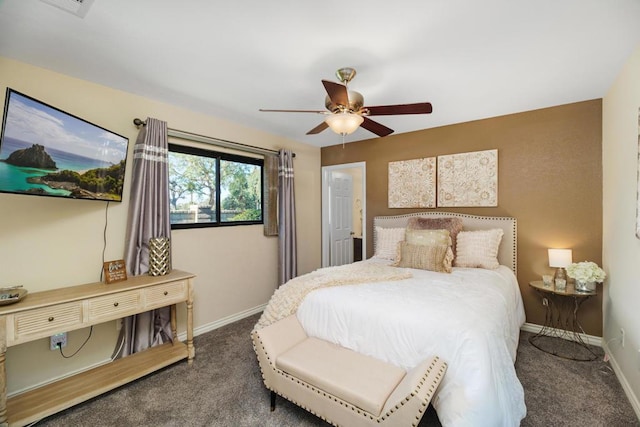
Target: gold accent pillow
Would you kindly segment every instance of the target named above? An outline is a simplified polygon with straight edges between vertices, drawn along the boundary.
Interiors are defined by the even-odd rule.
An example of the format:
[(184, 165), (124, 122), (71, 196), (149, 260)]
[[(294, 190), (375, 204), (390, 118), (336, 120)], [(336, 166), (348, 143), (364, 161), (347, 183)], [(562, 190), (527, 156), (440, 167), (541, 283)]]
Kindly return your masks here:
[(400, 242), (398, 245), (400, 255), (399, 259), (394, 265), (399, 267), (420, 269), (438, 272), (452, 273), (453, 254), (450, 245), (415, 245), (404, 242)]
[(456, 247), (457, 243), (456, 236), (463, 228), (463, 222), (461, 218), (449, 217), (451, 218), (443, 217), (410, 217), (407, 222), (407, 230), (436, 229), (434, 230), (445, 229), (449, 231), (452, 242), (452, 250), (455, 258), (457, 251)]
[(452, 240), (449, 231), (445, 229), (435, 230), (428, 229), (422, 230), (415, 230), (407, 229), (406, 234), (405, 241), (410, 244), (421, 245), (427, 245), (431, 246), (436, 245), (452, 245)]

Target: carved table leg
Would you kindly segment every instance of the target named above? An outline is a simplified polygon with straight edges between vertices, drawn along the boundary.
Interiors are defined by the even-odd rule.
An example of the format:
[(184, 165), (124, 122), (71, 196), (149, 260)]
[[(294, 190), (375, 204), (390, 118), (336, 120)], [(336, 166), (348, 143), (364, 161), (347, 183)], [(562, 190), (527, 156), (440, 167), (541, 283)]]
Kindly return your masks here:
[(192, 280), (189, 280), (188, 285), (188, 296), (186, 304), (187, 314), (187, 340), (188, 360), (188, 364), (192, 363), (195, 356), (195, 349), (193, 343), (193, 291)]
[(177, 330), (176, 309), (176, 305), (174, 304), (170, 306), (170, 319), (172, 334), (174, 344), (178, 339), (177, 336)]

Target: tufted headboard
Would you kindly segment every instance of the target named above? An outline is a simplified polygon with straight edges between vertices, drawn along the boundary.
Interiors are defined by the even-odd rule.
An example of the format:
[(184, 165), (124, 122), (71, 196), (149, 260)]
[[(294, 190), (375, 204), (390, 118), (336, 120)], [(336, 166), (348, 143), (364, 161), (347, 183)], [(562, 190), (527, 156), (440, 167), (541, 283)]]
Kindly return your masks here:
[(517, 223), (515, 218), (509, 217), (496, 217), (471, 215), (459, 213), (432, 211), (390, 216), (380, 216), (374, 217), (373, 224), (374, 228), (373, 233), (374, 254), (375, 252), (377, 238), (376, 233), (376, 227), (389, 228), (397, 228), (406, 227), (408, 219), (415, 216), (428, 218), (445, 217), (457, 217), (462, 219), (463, 223), (463, 230), (473, 231), (474, 230), (482, 230), (498, 228), (502, 229), (504, 233), (499, 249), (498, 256), (498, 261), (503, 265), (510, 267), (517, 275)]

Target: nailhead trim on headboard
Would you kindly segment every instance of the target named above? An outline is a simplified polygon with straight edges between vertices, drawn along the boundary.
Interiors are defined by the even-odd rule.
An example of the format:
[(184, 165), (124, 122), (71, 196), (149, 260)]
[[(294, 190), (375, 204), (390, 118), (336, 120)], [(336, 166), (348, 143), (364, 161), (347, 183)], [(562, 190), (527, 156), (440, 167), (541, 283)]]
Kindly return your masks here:
[(508, 217), (479, 216), (460, 213), (435, 211), (429, 211), (391, 216), (375, 216), (373, 222), (373, 232), (374, 254), (375, 252), (377, 238), (376, 231), (376, 227), (389, 228), (405, 227), (409, 218), (414, 217), (424, 217), (428, 218), (447, 217), (456, 217), (463, 219), (463, 230), (474, 230), (498, 228), (502, 229), (504, 233), (499, 252), (498, 257), (500, 264), (510, 267), (517, 276), (517, 222), (515, 218)]

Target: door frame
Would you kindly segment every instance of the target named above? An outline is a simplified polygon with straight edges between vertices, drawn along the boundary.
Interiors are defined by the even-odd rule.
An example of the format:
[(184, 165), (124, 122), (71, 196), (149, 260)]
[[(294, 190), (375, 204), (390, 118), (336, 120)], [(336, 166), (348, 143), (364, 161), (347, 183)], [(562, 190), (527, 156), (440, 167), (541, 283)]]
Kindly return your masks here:
[(361, 226), (362, 232), (363, 260), (367, 258), (365, 251), (367, 239), (366, 226), (366, 162), (356, 162), (354, 163), (342, 164), (322, 167), (322, 199), (321, 203), (322, 209), (322, 267), (326, 267), (330, 265), (330, 229), (329, 225), (330, 221), (329, 196), (328, 191), (330, 179), (330, 175), (335, 171), (340, 171), (346, 169), (351, 169), (355, 168), (360, 169), (362, 176), (362, 185), (360, 198), (362, 211), (362, 222)]

